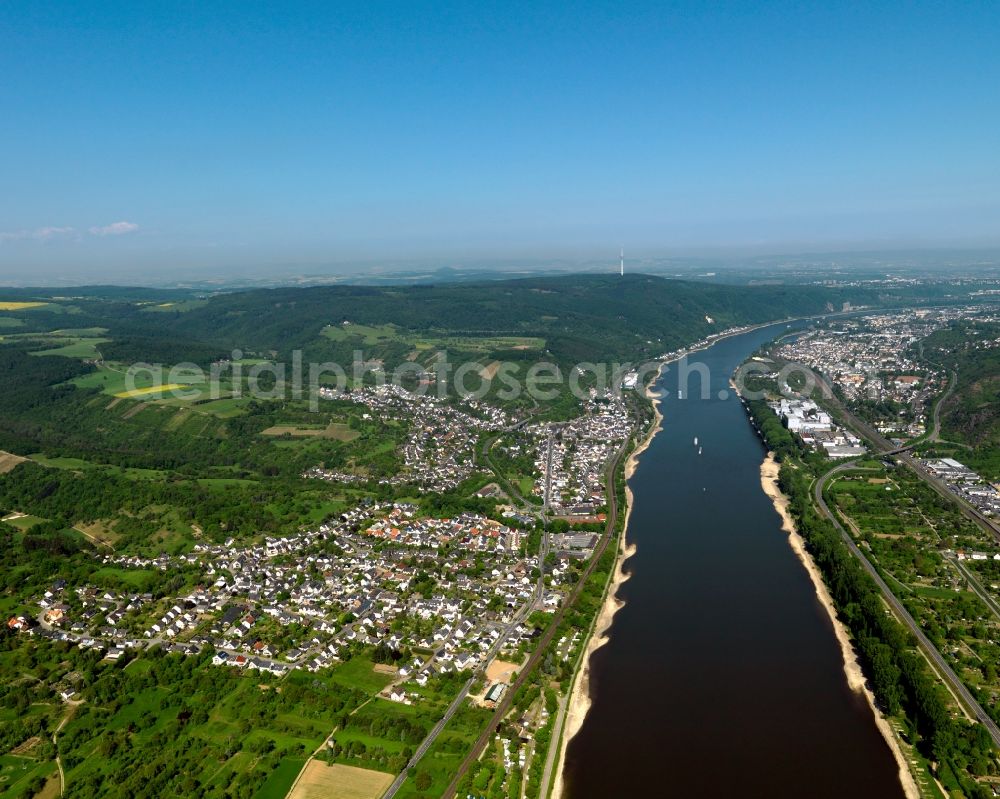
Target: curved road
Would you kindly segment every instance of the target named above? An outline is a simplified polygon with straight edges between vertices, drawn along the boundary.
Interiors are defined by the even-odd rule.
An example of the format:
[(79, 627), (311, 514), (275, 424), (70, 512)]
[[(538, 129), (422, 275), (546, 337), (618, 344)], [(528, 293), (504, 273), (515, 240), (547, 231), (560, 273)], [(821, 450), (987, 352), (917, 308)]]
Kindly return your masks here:
[(838, 398), (826, 378), (803, 364), (794, 364), (812, 374), (822, 392), (824, 400), (835, 409), (844, 424), (868, 442), (874, 454), (880, 457), (893, 456), (910, 469), (941, 496), (950, 501), (968, 518), (1000, 542), (1000, 526), (953, 492), (946, 482), (927, 470), (920, 461), (913, 457), (908, 450), (912, 444), (898, 447), (888, 440), (872, 426), (852, 413)]
[(818, 479), (814, 487), (814, 500), (822, 514), (834, 524), (848, 548), (874, 580), (896, 616), (918, 640), (919, 644), (952, 691), (986, 729), (997, 747), (1000, 747), (1000, 728), (979, 704), (955, 673), (935, 646), (926, 636), (908, 611), (895, 595), (840, 522), (827, 505), (822, 492), (830, 479), (838, 474), (855, 466), (856, 461), (850, 461), (834, 468)]
[(940, 412), (942, 407), (956, 387), (957, 381), (957, 372), (952, 371), (949, 384), (945, 392), (940, 396), (935, 405), (932, 416), (932, 429), (926, 439), (927, 442), (937, 442), (940, 436)]

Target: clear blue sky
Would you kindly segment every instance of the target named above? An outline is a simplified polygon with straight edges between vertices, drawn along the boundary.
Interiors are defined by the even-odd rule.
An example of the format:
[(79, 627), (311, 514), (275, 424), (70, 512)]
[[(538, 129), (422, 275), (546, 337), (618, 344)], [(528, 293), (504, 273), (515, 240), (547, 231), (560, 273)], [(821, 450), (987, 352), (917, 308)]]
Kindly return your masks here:
[(97, 275), (114, 268), (227, 270), (398, 258), (599, 254), (625, 244), (632, 252), (667, 253), (703, 248), (816, 248), (1000, 243), (1000, 3), (434, 3), (8, 2), (0, 7), (0, 271)]

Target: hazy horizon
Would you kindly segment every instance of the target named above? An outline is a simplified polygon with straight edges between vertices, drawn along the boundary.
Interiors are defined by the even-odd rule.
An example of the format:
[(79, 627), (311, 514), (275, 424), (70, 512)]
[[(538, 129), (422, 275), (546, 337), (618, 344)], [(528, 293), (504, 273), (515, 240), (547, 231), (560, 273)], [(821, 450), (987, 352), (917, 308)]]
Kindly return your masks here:
[(773, 3), (706, 7), (698, 3), (607, 5), (307, 5), (271, 10), (226, 3), (200, 7), (52, 4), (0, 8), (4, 172), (0, 209), (0, 282), (150, 282), (249, 275), (330, 274), (407, 262), (469, 268), (474, 262), (614, 261), (620, 245), (634, 258), (743, 257), (788, 253), (1000, 248), (1000, 61), (993, 52), (1000, 7), (896, 4), (837, 10)]
[[(587, 258), (580, 254), (557, 257), (378, 259), (332, 263), (302, 263), (176, 268), (161, 272), (137, 270), (127, 266), (119, 269), (49, 271), (0, 274), (0, 288), (52, 288), (103, 285), (161, 288), (185, 287), (218, 288), (266, 286), (319, 285), (331, 283), (442, 282), (458, 279), (473, 280), (482, 275), (486, 280), (562, 274), (618, 274), (618, 252)], [(685, 279), (707, 279), (729, 282), (768, 278), (798, 282), (829, 279), (838, 275), (846, 279), (870, 279), (876, 274), (910, 277), (940, 276), (948, 279), (959, 276), (1000, 279), (1000, 248), (929, 248), (902, 250), (863, 250), (764, 252), (718, 250), (682, 255), (626, 254), (626, 271), (630, 274), (644, 274)]]

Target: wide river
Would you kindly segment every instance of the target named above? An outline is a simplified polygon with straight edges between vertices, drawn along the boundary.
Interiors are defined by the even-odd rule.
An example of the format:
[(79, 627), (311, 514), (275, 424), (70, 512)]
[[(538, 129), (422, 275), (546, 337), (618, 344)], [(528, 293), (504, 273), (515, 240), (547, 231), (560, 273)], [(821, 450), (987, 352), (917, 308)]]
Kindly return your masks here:
[[(569, 744), (565, 765), (566, 796), (572, 799), (620, 797), (811, 797), (888, 799), (903, 796), (893, 756), (877, 729), (866, 701), (847, 687), (841, 652), (828, 616), (817, 600), (811, 580), (788, 544), (777, 513), (761, 488), (759, 469), (765, 453), (728, 381), (732, 371), (754, 350), (786, 328), (780, 324), (726, 339), (689, 359), (707, 365), (711, 376), (710, 399), (701, 399), (696, 375), (679, 399), (677, 364), (661, 377), (663, 427), (641, 458), (630, 485), (635, 497), (627, 538), (639, 548), (625, 568), (632, 575), (617, 594), (626, 603), (615, 616), (608, 641), (591, 659), (592, 707), (579, 733)], [(692, 444), (695, 435), (704, 453)]]

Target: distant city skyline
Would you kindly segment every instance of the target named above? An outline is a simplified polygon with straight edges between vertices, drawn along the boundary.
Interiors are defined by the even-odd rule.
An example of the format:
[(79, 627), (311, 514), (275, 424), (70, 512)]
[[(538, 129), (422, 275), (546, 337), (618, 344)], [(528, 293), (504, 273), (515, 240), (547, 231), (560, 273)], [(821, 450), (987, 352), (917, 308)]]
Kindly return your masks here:
[(884, 3), (874, 7), (806, 7), (793, 3), (483, 4), (305, 4), (269, 9), (230, 2), (198, 6), (54, 3), (0, 7), (3, 187), (0, 197), (0, 280), (162, 281), (178, 277), (355, 270), (388, 262), (427, 262), (449, 267), (487, 259), (603, 259), (616, 271), (621, 244), (631, 258), (680, 256), (1000, 246), (1000, 67), (994, 43), (1000, 12), (995, 4)]

